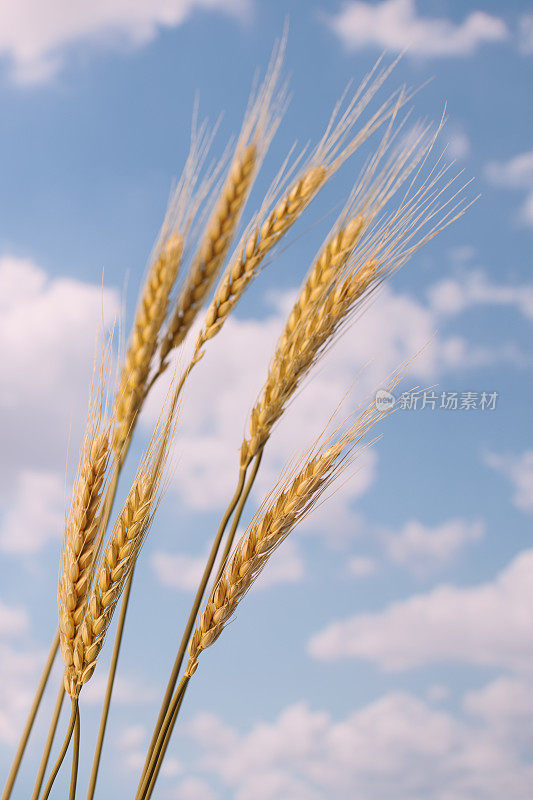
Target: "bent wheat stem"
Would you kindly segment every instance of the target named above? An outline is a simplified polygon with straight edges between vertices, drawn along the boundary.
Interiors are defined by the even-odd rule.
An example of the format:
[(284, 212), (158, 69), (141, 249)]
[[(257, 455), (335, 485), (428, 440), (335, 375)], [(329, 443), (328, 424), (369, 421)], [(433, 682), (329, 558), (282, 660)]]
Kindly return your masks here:
[(13, 760), (3, 792), (1, 800), (9, 800), (12, 792), (31, 732), (52, 668), (55, 658), (59, 649), (59, 631), (57, 630), (51, 645), (31, 707)]
[(78, 714), (78, 702), (77, 698), (72, 698), (71, 714), (65, 738), (56, 762), (52, 770), (44, 790), (41, 800), (48, 800), (54, 783), (66, 755), (75, 727)]
[(46, 742), (35, 783), (32, 795), (30, 800), (38, 800), (48, 763), (49, 758), (56, 732), (65, 696), (63, 681), (61, 680), (54, 710)]

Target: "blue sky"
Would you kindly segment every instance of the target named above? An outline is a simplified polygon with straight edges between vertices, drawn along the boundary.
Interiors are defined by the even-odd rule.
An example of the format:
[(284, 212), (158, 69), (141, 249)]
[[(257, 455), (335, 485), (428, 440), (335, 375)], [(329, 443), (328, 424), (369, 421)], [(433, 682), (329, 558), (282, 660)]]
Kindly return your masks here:
[[(495, 410), (401, 410), (382, 425), (383, 438), (359, 461), (349, 482), (287, 541), (216, 646), (205, 656), (190, 688), (158, 795), (179, 800), (364, 798), (374, 800), (528, 799), (533, 782), (532, 581), (533, 444), (530, 436), (533, 194), (532, 116), (533, 17), (526, 2), (443, 2), (404, 0), (268, 3), (263, 0), (141, 0), (91, 5), (5, 1), (0, 36), (0, 347), (3, 368), (0, 423), (0, 765), (7, 770), (20, 724), (56, 623), (56, 580), (64, 504), (67, 443), (75, 454), (81, 437), (102, 295), (106, 325), (110, 325), (125, 299), (126, 331), (172, 184), (187, 156), (194, 100), (213, 123), (224, 112), (213, 147), (215, 157), (239, 129), (256, 69), (264, 69), (287, 16), (290, 28), (284, 72), (290, 79), (291, 101), (253, 191), (246, 215), (254, 212), (292, 144), (317, 141), (341, 92), (364, 76), (384, 49), (393, 56), (410, 45), (386, 86), (423, 86), (413, 101), (415, 117), (439, 120), (446, 102), (448, 120), (439, 140), (481, 197), (465, 216), (422, 250), (384, 287), (292, 406), (270, 443), (250, 510), (252, 514), (285, 461), (310, 443), (366, 364), (354, 391), (357, 398), (377, 388), (393, 368), (427, 346), (411, 366), (410, 383), (444, 392), (498, 393)], [(175, 447), (176, 471), (140, 560), (121, 664), (99, 795), (133, 792), (139, 763), (208, 543), (233, 485), (241, 434), (290, 300), (377, 140), (371, 141), (346, 164), (289, 237), (290, 246), (266, 267), (192, 377), (186, 393)], [(104, 679), (104, 661), (85, 691), (83, 746), (91, 751)], [(126, 486), (155, 420), (166, 387), (158, 385), (145, 410), (122, 487)], [(36, 736), (15, 796), (25, 797), (32, 782), (39, 751)], [(48, 698), (38, 731), (42, 733), (55, 689)]]

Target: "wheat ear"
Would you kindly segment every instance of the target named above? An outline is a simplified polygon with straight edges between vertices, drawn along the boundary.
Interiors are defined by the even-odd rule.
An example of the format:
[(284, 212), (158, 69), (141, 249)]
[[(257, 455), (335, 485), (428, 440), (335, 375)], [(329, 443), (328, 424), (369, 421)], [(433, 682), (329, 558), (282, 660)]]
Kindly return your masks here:
[(379, 262), (370, 260), (363, 268), (343, 279), (328, 295), (323, 303), (312, 313), (303, 318), (290, 336), (283, 341), (283, 347), (277, 351), (271, 364), (266, 382), (261, 395), (252, 410), (249, 423), (250, 439), (245, 439), (241, 447), (241, 466), (248, 464), (262, 448), (269, 437), (273, 426), (282, 414), (285, 407), (301, 382), (356, 303), (379, 276)]
[(373, 426), (389, 412), (379, 412), (372, 402), (343, 434), (337, 434), (337, 438), (315, 446), (304, 466), (283, 485), (274, 492), (264, 508), (251, 524), (238, 543), (211, 595), (189, 644), (189, 659), (185, 675), (190, 678), (196, 669), (200, 653), (214, 643), (234, 613), (238, 604), (247, 592), (275, 549), (283, 542), (294, 528), (312, 509), (324, 491), (335, 479), (342, 468), (346, 466), (354, 449)]
[(75, 640), (85, 612), (87, 595), (92, 579), (99, 519), (98, 514), (105, 475), (110, 451), (108, 435), (104, 433), (96, 436), (83, 462), (75, 490), (74, 498), (64, 542), (58, 593), (60, 642), (63, 659), (67, 669), (73, 665)]
[[(331, 345), (377, 287), (394, 271), (398, 269), (423, 245), (464, 212), (462, 199), (450, 206), (462, 189), (447, 200), (442, 200), (442, 195), (456, 178), (442, 186), (442, 178), (447, 172), (447, 166), (440, 166), (440, 158), (420, 186), (413, 181), (396, 209), (368, 228), (364, 222), (362, 230), (341, 266), (347, 265), (346, 275), (340, 270), (322, 270), (322, 257), (327, 264), (327, 246), (315, 265), (290, 315), (273, 357), (263, 389), (251, 412), (249, 423), (249, 437), (244, 439), (241, 448), (241, 468), (247, 466), (263, 447), (278, 419), (313, 365)], [(414, 164), (406, 161), (399, 175), (408, 176), (418, 162), (424, 162), (434, 142), (432, 138), (416, 156)], [(386, 200), (393, 190), (385, 180)], [(376, 215), (369, 206), (364, 205), (370, 215)], [(335, 245), (335, 237), (330, 244)]]
[(352, 134), (353, 128), (363, 112), (385, 80), (392, 67), (377, 72), (377, 64), (373, 71), (366, 77), (343, 113), (340, 102), (334, 110), (323, 137), (290, 187), (270, 211), (265, 211), (271, 204), (271, 198), (276, 192), (281, 181), (281, 173), (277, 178), (268, 194), (258, 215), (258, 221), (252, 224), (246, 232), (217, 289), (207, 312), (203, 327), (196, 341), (192, 365), (202, 357), (204, 344), (218, 332), (251, 281), (256, 275), (265, 257), (277, 244), (282, 237), (296, 221), (324, 185), (365, 140), (376, 130), (388, 120), (394, 119), (408, 98), (403, 90), (392, 94), (378, 109), (356, 134)]
[(257, 149), (254, 143), (250, 143), (234, 160), (228, 178), (209, 222), (198, 252), (193, 262), (185, 283), (178, 297), (175, 310), (162, 343), (160, 353), (161, 364), (165, 363), (170, 350), (180, 345), (187, 334), (214, 281), (225, 258), (251, 185), (253, 180), (257, 158)]
[(212, 209), (185, 281), (179, 293), (174, 311), (161, 343), (159, 372), (164, 371), (169, 352), (183, 342), (200, 308), (204, 304), (226, 258), (250, 192), (263, 160), (282, 118), (287, 102), (287, 86), (279, 83), (286, 43), (285, 34), (274, 47), (264, 80), (257, 90), (252, 92), (226, 180)]
[(65, 675), (65, 688), (71, 697), (77, 697), (83, 684), (89, 680), (92, 674), (123, 585), (134, 563), (150, 520), (153, 503), (153, 482), (149, 475), (141, 474), (136, 481), (127, 498), (112, 532), (110, 539), (103, 552), (101, 563), (97, 570), (94, 585), (90, 594), (88, 611), (83, 621), (76, 640), (73, 660)]
[(317, 193), (326, 180), (327, 172), (325, 167), (318, 166), (311, 169), (298, 180), (271, 212), (263, 223), (255, 229), (240, 247), (216, 291), (212, 302), (206, 314), (204, 326), (196, 340), (194, 360), (200, 358), (204, 344), (211, 338), (216, 335), (235, 306), (256, 273), (262, 261), (301, 214)]
[(158, 344), (158, 336), (166, 315), (170, 293), (174, 284), (180, 263), (183, 250), (183, 241), (180, 236), (171, 235), (163, 247), (158, 257), (151, 266), (135, 319), (130, 344), (125, 356), (115, 403), (115, 426), (113, 438), (113, 446), (116, 453), (120, 455), (143, 399), (152, 360)]

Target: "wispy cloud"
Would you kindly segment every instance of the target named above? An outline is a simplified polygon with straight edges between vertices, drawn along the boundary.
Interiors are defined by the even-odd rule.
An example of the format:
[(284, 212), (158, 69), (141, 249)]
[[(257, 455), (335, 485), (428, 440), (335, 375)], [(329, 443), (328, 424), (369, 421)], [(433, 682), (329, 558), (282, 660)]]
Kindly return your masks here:
[(524, 55), (529, 55), (533, 54), (533, 14), (525, 14), (520, 18), (519, 25), (519, 48)]
[(137, 48), (153, 40), (160, 29), (179, 26), (196, 10), (216, 11), (239, 16), (247, 13), (252, 0), (141, 0), (111, 0), (89, 3), (66, 3), (61, 0), (53, 0), (43, 3), (38, 0), (19, 0), (19, 2), (2, 2), (2, 25), (0, 31), (0, 54), (7, 58), (12, 79), (21, 84), (32, 84), (46, 82), (58, 73), (74, 45), (89, 45), (111, 49)]
[(517, 284), (513, 285), (497, 283), (490, 279), (484, 271), (470, 268), (457, 277), (445, 278), (432, 286), (429, 292), (429, 299), (432, 307), (438, 316), (451, 316), (459, 314), (475, 306), (494, 306), (507, 307), (517, 310), (528, 319), (533, 320), (533, 284)]
[(404, 566), (416, 574), (424, 575), (453, 561), (466, 546), (479, 541), (484, 536), (485, 526), (481, 521), (471, 521), (463, 519), (451, 519), (435, 527), (427, 526), (416, 520), (412, 520), (406, 523), (401, 530), (384, 534), (385, 549), (390, 559), (394, 562)]
[(311, 638), (309, 648), (311, 655), (320, 660), (333, 661), (343, 658), (364, 658), (374, 661), (383, 669), (389, 671), (403, 670), (427, 664), (454, 661), (528, 672), (533, 666), (533, 645), (528, 634), (533, 622), (533, 585), (530, 578), (533, 567), (533, 549), (521, 552), (493, 581), (467, 588), (442, 585), (425, 594), (419, 594), (393, 604), (379, 612), (357, 615), (334, 622)]
[(37, 553), (50, 541), (58, 541), (63, 531), (65, 507), (65, 483), (60, 474), (54, 472), (23, 470), (18, 476), (9, 504), (0, 524), (0, 549), (8, 553), (20, 555), (29, 555)]
[(366, 2), (362, 0), (351, 0), (343, 5), (339, 12), (328, 17), (330, 26), (347, 48), (353, 50), (369, 46), (399, 52), (409, 47), (407, 55), (426, 57), (450, 57), (467, 56), (475, 53), (483, 44), (505, 41), (509, 36), (507, 26), (502, 18), (479, 11), (473, 11), (459, 23), (444, 17), (432, 17), (419, 14), (414, 0), (383, 0), (377, 3)]
[(488, 164), (485, 171), (487, 179), (494, 185), (517, 191), (525, 192), (525, 198), (519, 211), (519, 219), (525, 226), (533, 226), (533, 149), (517, 155), (506, 161), (494, 161)]
[(513, 502), (517, 507), (526, 512), (533, 512), (533, 450), (528, 450), (518, 455), (503, 455), (490, 453), (485, 456), (485, 461), (489, 466), (503, 474), (511, 483), (514, 489)]

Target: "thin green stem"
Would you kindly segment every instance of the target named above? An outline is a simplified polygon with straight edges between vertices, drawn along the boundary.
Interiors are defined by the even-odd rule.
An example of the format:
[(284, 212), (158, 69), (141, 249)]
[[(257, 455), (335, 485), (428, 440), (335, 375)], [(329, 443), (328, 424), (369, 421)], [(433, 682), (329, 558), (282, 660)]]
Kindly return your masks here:
[(69, 800), (75, 800), (77, 781), (79, 761), (80, 737), (80, 717), (79, 706), (77, 707), (74, 730), (73, 751), (72, 762), (71, 777), (69, 795)]
[(36, 716), (48, 681), (51, 671), (59, 646), (59, 632), (57, 631), (51, 645), (45, 665), (21, 737), (3, 792), (1, 800), (8, 800), (10, 797)]
[(116, 673), (127, 609), (132, 585), (134, 570), (132, 569), (126, 583), (121, 606), (114, 643), (113, 653), (109, 670), (105, 696), (101, 716), (99, 730), (94, 755), (89, 785), (87, 793), (87, 800), (91, 800), (94, 796), (96, 784), (103, 746)]
[(57, 729), (58, 724), (65, 695), (65, 691), (63, 681), (63, 676), (61, 676), (60, 685), (54, 710), (42, 757), (31, 798), (31, 800), (38, 800), (47, 767), (50, 754)]
[(78, 700), (72, 697), (72, 707), (71, 714), (65, 738), (56, 762), (52, 770), (42, 796), (40, 800), (48, 800), (52, 788), (55, 780), (60, 769), (68, 749), (75, 727), (78, 714)]
[(224, 532), (231, 516), (237, 505), (243, 491), (246, 477), (246, 468), (241, 468), (235, 492), (222, 518), (205, 567), (189, 616), (180, 644), (163, 699), (152, 737), (141, 777), (142, 781), (151, 759), (152, 753), (157, 741), (159, 733), (169, 707), (189, 641), (204, 594), (216, 560)]

